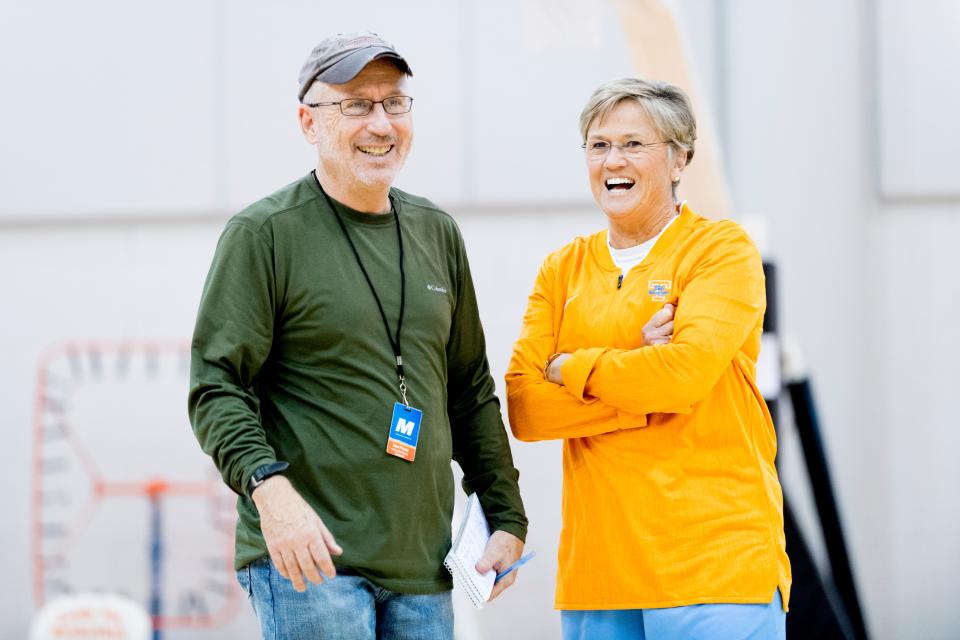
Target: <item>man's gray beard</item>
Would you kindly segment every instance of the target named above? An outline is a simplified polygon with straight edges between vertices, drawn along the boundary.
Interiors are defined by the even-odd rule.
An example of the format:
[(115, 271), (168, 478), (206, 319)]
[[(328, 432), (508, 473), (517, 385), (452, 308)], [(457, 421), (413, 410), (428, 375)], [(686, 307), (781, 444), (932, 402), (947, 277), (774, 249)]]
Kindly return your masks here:
[(380, 172), (369, 172), (365, 170), (358, 171), (354, 174), (359, 182), (365, 186), (373, 188), (375, 187), (382, 188), (391, 188), (396, 177), (402, 167), (402, 165), (395, 169), (387, 178), (382, 177), (384, 174)]

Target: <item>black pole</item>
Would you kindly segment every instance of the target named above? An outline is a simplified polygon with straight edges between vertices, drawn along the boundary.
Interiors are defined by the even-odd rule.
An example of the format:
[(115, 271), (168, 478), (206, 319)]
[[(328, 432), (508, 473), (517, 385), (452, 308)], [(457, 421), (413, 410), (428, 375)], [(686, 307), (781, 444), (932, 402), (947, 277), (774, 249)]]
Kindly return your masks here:
[[(829, 585), (824, 583), (792, 508), (789, 498), (784, 490), (783, 501), (786, 549), (791, 565), (793, 580), (790, 602), (790, 611), (786, 620), (786, 635), (788, 639), (852, 640), (856, 638), (844, 610), (844, 603)], [(763, 323), (764, 339), (764, 348), (774, 348), (780, 351), (778, 334), (779, 324), (776, 264), (764, 260), (764, 267), (767, 305)], [(778, 439), (783, 430), (780, 421), (780, 396), (783, 384), (781, 375), (780, 385), (775, 394), (766, 396), (765, 400), (771, 415)], [(779, 468), (781, 459), (778, 445), (777, 465)]]
[[(779, 320), (777, 298), (777, 272), (776, 265), (771, 262), (763, 261), (763, 268), (765, 279), (766, 308), (763, 320), (763, 333), (777, 338)], [(764, 398), (771, 416), (775, 431), (779, 437), (779, 392), (776, 396)], [(780, 455), (777, 455), (776, 463), (779, 468)]]
[(162, 589), (163, 539), (161, 497), (154, 493), (150, 494), (150, 544), (149, 548), (150, 560), (150, 590), (149, 601), (152, 626), (152, 640), (162, 640), (163, 634), (161, 627), (161, 617), (163, 612)]
[(828, 588), (821, 578), (812, 553), (804, 539), (798, 522), (788, 500), (784, 498), (784, 521), (787, 553), (791, 563), (793, 582), (790, 601), (790, 611), (787, 617), (786, 634), (787, 640), (855, 640), (855, 635), (843, 611), (844, 607), (834, 590)]
[(801, 443), (831, 569), (833, 582), (857, 640), (864, 640), (868, 638), (841, 523), (815, 408), (811, 385), (808, 377), (800, 380), (788, 382), (786, 386), (790, 396), (794, 419)]

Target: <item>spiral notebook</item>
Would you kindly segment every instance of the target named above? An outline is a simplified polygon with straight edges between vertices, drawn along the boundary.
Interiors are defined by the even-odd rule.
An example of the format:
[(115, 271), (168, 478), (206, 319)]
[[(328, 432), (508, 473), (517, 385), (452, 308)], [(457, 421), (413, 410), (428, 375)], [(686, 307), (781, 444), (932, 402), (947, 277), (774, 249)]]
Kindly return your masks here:
[(491, 570), (484, 575), (476, 571), (475, 565), (483, 555), (490, 534), (488, 525), (477, 495), (473, 493), (468, 498), (460, 526), (449, 551), (444, 561), (444, 565), (452, 575), (456, 586), (463, 590), (477, 609), (482, 609), (484, 604), (489, 598), (494, 586), (497, 571)]

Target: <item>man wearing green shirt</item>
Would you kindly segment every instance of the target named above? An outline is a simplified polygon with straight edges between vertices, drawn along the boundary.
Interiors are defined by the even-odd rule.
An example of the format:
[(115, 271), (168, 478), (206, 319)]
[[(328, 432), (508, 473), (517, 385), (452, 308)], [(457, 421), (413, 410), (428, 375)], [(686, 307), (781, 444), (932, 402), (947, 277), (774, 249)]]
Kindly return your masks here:
[[(409, 152), (412, 138), (412, 100), (404, 90), (410, 67), (393, 47), (372, 33), (330, 36), (314, 49), (300, 73), (299, 118), (304, 137), (318, 149), (319, 163), (311, 173), (254, 204), (230, 220), (221, 237), (204, 289), (192, 343), (190, 417), (198, 440), (239, 498), (235, 566), (259, 619), (264, 638), (452, 638), (451, 580), (442, 563), (449, 546), (454, 487), (450, 459), (456, 460), (464, 472), (463, 489), (478, 494), (493, 533), (477, 571), (504, 569), (520, 557), (527, 526), (513, 463), (485, 353), (485, 344), (463, 241), (454, 220), (434, 205), (390, 186)], [(496, 584), (493, 597), (513, 583), (515, 571)]]

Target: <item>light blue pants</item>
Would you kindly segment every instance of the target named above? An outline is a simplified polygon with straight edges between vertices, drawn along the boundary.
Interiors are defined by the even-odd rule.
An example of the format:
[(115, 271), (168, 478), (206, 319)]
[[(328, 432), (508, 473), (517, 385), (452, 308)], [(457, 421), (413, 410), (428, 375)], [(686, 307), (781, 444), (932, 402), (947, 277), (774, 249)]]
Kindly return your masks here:
[(260, 624), (263, 640), (453, 640), (453, 612), (450, 592), (426, 595), (401, 594), (382, 588), (363, 577), (345, 570), (339, 570), (335, 578), (317, 586), (307, 581), (307, 591), (298, 593), (289, 581), (281, 576), (268, 558), (261, 558), (237, 571), (238, 581), (249, 597)]
[(562, 610), (561, 615), (563, 640), (785, 640), (785, 616), (778, 588), (770, 604), (703, 604), (668, 608), (621, 610)]

